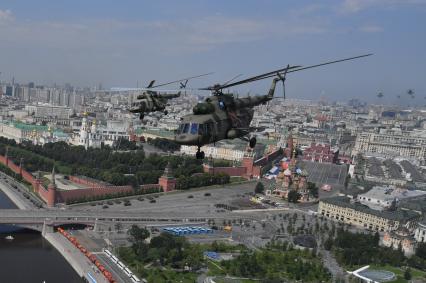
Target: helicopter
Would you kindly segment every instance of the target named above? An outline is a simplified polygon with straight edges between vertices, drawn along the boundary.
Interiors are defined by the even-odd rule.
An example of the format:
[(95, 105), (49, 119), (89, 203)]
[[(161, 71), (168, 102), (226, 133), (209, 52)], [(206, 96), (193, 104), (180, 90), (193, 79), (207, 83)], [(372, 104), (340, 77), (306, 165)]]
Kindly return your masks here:
[[(133, 113), (139, 113), (140, 120), (143, 119), (145, 114), (148, 113), (160, 111), (167, 115), (168, 113), (165, 109), (167, 105), (167, 101), (171, 99), (179, 97), (181, 95), (182, 91), (186, 89), (187, 84), (190, 79), (198, 78), (212, 74), (213, 73), (207, 73), (182, 79), (160, 84), (154, 86), (155, 80), (151, 81), (146, 88), (113, 88), (112, 91), (141, 91), (143, 92), (136, 97), (136, 101), (131, 103), (129, 111)], [(171, 91), (172, 93), (169, 93), (170, 91), (160, 90), (152, 90), (155, 88), (172, 84), (174, 83), (180, 83), (179, 91)]]
[[(254, 113), (254, 107), (266, 103), (274, 98), (276, 85), (280, 80), (283, 85), (283, 95), (285, 100), (285, 85), (286, 75), (289, 73), (335, 63), (366, 57), (373, 54), (368, 54), (359, 56), (338, 60), (305, 67), (288, 65), (284, 68), (244, 79), (236, 82), (221, 84), (217, 84), (198, 90), (208, 90), (212, 92), (212, 96), (208, 97), (202, 102), (194, 106), (193, 110), (193, 114), (186, 115), (181, 118), (181, 122), (175, 133), (174, 141), (179, 144), (184, 145), (197, 146), (196, 159), (204, 159), (205, 153), (199, 149), (204, 145), (214, 143), (226, 139), (232, 139), (239, 138), (248, 142), (250, 148), (254, 148), (256, 144), (256, 138), (249, 135), (257, 129), (250, 126)], [(235, 98), (232, 93), (224, 93), (223, 90), (231, 87), (256, 81), (265, 79), (267, 78), (273, 78), (271, 85), (267, 94), (242, 98)]]

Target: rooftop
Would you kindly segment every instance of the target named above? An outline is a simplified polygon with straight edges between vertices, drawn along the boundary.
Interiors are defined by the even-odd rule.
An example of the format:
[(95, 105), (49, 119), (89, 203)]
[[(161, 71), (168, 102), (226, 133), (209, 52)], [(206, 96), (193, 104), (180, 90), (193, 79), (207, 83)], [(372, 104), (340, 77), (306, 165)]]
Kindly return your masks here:
[(32, 130), (41, 131), (46, 131), (48, 130), (48, 126), (38, 125), (28, 124), (16, 121), (11, 121), (13, 122), (4, 122), (4, 124), (6, 124), (22, 130), (29, 131), (34, 131)]
[(375, 199), (384, 200), (402, 199), (415, 197), (425, 195), (426, 193), (426, 192), (417, 190), (411, 190), (393, 187), (394, 186), (374, 186), (371, 190), (363, 194), (358, 195), (363, 197)]
[(399, 207), (404, 210), (417, 211), (421, 212), (424, 214), (426, 214), (426, 196), (422, 196), (414, 199), (409, 199), (401, 200), (399, 204)]

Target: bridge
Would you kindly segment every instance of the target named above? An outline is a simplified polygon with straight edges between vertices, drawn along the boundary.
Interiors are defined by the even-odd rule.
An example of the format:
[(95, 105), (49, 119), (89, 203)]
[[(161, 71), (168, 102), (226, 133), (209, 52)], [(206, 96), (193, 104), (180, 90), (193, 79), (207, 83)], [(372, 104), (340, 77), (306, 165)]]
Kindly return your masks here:
[(96, 231), (99, 224), (110, 224), (119, 223), (128, 225), (137, 224), (147, 225), (162, 224), (166, 225), (175, 224), (205, 223), (210, 219), (225, 219), (229, 220), (242, 218), (241, 216), (228, 214), (221, 217), (214, 217), (206, 215), (202, 215), (195, 217), (192, 215), (182, 215), (178, 217), (168, 215), (157, 212), (149, 212), (139, 213), (120, 211), (115, 212), (111, 211), (94, 211), (52, 210), (30, 210), (8, 209), (0, 209), (0, 224), (12, 225), (30, 229), (40, 231), (43, 235), (48, 232), (52, 232), (54, 228), (63, 225), (75, 225), (79, 224), (93, 227)]

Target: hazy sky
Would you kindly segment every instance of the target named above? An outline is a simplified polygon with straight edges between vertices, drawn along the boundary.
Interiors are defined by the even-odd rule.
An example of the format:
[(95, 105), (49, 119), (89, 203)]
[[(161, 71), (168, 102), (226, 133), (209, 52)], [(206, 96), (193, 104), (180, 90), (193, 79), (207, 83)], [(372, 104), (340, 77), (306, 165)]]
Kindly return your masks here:
[[(46, 1), (0, 0), (0, 62), (1, 80), (10, 80), (13, 75), (19, 83), (31, 81), (48, 84), (69, 82), (79, 86), (92, 86), (101, 82), (106, 87), (135, 87), (137, 81), (144, 85), (153, 79), (162, 82), (206, 72), (216, 72), (210, 77), (192, 81), (192, 86), (201, 87), (217, 82), (222, 82), (240, 73), (247, 77), (290, 64), (308, 65), (371, 52), (376, 54), (367, 58), (297, 73), (289, 75), (286, 88), (288, 97), (299, 98), (314, 98), (322, 95), (330, 99), (357, 97), (374, 101), (378, 92), (382, 91), (389, 102), (397, 101), (396, 94), (404, 95), (408, 88), (414, 88), (419, 102), (426, 104), (426, 0), (351, 0), (293, 1), (275, 0), (252, 1), (248, 0), (174, 1), (146, 1), (130, 0), (114, 1), (100, 0)], [(264, 93), (271, 81), (264, 81), (236, 88), (241, 94), (249, 90), (253, 93)]]

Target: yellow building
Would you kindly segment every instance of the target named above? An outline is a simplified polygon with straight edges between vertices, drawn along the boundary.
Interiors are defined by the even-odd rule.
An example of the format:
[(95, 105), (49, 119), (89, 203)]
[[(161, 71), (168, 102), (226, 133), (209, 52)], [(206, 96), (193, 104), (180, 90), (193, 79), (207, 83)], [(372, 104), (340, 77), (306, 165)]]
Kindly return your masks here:
[(413, 211), (405, 211), (401, 210), (391, 211), (380, 211), (371, 209), (366, 206), (356, 202), (352, 202), (349, 198), (343, 196), (339, 196), (320, 200), (318, 210), (319, 214), (343, 223), (361, 227), (372, 230), (381, 231), (392, 231), (404, 226), (409, 226), (421, 216)]

